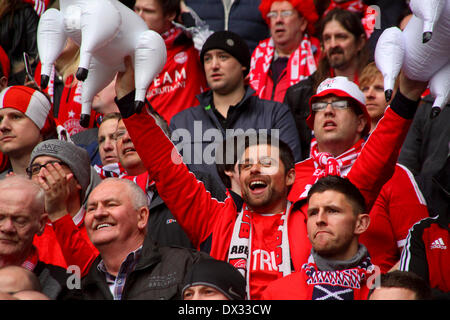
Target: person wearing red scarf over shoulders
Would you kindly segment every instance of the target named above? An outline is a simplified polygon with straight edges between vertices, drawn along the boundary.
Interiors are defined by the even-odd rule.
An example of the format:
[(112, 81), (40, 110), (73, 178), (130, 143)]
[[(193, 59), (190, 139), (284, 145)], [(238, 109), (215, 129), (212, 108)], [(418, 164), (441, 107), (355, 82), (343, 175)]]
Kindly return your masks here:
[(151, 104), (160, 115), (169, 123), (172, 117), (179, 112), (187, 108), (198, 105), (198, 101), (196, 95), (204, 91), (207, 87), (206, 82), (199, 58), (199, 52), (196, 50), (192, 41), (180, 28), (174, 26), (172, 23), (178, 16), (180, 12), (180, 0), (137, 0), (134, 6), (134, 11), (140, 15), (150, 29), (159, 33), (163, 38), (165, 42), (167, 51), (167, 61), (162, 71), (152, 81), (147, 92), (146, 97)]
[(309, 100), (315, 93), (319, 84), (327, 78), (339, 76), (344, 76), (357, 84), (360, 72), (369, 63), (369, 50), (367, 45), (367, 41), (364, 29), (360, 19), (355, 13), (341, 9), (334, 9), (324, 16), (319, 27), (319, 34), (323, 51), (316, 71), (309, 77), (288, 88), (284, 101), (290, 108), (294, 116), (300, 138), (302, 149), (302, 158), (305, 159), (309, 157), (310, 145), (312, 136), (312, 132), (306, 123), (306, 119), (309, 115)]
[(314, 31), (313, 24), (319, 19), (314, 4), (312, 0), (294, 0), (284, 1), (262, 0), (259, 9), (263, 17), (270, 28), (271, 37), (260, 42), (253, 52), (251, 60), (250, 73), (250, 84), (260, 98), (274, 101), (283, 102), (286, 91), (289, 87), (306, 78), (315, 72), (319, 53), (319, 41), (312, 37)]

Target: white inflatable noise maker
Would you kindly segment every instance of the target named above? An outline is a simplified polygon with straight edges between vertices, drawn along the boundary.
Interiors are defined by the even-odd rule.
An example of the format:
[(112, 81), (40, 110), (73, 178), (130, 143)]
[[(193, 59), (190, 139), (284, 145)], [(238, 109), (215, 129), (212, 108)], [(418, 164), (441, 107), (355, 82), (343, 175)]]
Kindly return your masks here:
[(429, 88), (431, 93), (435, 98), (431, 114), (432, 118), (436, 117), (449, 101), (450, 83), (450, 0), (410, 0), (410, 7), (413, 15), (403, 31), (395, 27), (388, 28), (383, 32), (378, 40), (375, 51), (375, 61), (384, 78), (384, 85), (386, 101), (391, 99), (395, 81), (401, 69), (409, 79), (420, 81), (429, 81)]
[(95, 95), (109, 84), (114, 78), (118, 71), (125, 71), (124, 57), (131, 56), (135, 72), (135, 108), (140, 111), (144, 104), (146, 92), (152, 80), (162, 69), (166, 61), (167, 55), (164, 41), (158, 33), (148, 29), (147, 25), (135, 12), (116, 0), (60, 0), (60, 10), (54, 9), (49, 9), (41, 16), (38, 27), (37, 41), (39, 54), (42, 66), (41, 77), (41, 87), (45, 89), (47, 87), (53, 64), (64, 48), (66, 42), (69, 37), (80, 47), (80, 60), (76, 76), (78, 80), (83, 81), (82, 92), (82, 109), (80, 124), (84, 127), (88, 127), (91, 110), (92, 101)]

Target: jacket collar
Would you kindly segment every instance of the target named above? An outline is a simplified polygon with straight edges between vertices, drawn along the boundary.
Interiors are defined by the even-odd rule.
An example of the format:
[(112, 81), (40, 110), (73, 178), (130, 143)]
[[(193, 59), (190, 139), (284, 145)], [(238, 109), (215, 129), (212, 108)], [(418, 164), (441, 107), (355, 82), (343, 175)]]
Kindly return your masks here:
[[(142, 251), (139, 260), (136, 265), (135, 270), (139, 270), (147, 268), (158, 263), (161, 259), (161, 253), (159, 252), (159, 248), (154, 240), (150, 236), (146, 236), (144, 240)], [(84, 280), (86, 287), (93, 284), (97, 283), (101, 284), (100, 288), (106, 285), (106, 280), (104, 275), (98, 270), (97, 266), (103, 258), (99, 255), (91, 266), (89, 271)]]

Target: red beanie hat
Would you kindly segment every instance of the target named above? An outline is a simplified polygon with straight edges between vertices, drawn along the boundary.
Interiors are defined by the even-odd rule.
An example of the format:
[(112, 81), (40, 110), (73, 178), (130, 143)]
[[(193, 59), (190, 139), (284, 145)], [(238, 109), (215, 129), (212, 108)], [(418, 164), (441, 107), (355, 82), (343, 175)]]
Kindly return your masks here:
[[(314, 34), (314, 25), (317, 21), (319, 19), (314, 2), (313, 0), (283, 0), (288, 2), (308, 21), (307, 27), (307, 31), (310, 37)], [(269, 26), (270, 21), (267, 17), (267, 15), (270, 11), (271, 6), (274, 2), (281, 1), (281, 0), (262, 0), (259, 9), (262, 15), (262, 17), (266, 22)]]
[(23, 86), (12, 86), (4, 89), (0, 94), (0, 108), (13, 108), (22, 112), (34, 122), (44, 136), (52, 130), (54, 129), (55, 125), (52, 114), (52, 110), (51, 103), (44, 94), (39, 91), (29, 87)]

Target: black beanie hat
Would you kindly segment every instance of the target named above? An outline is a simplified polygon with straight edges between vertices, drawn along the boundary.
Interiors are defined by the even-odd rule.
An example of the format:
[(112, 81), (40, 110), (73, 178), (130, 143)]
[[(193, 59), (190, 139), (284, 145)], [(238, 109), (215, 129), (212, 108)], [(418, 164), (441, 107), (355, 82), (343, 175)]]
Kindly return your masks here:
[(230, 31), (219, 31), (212, 34), (205, 42), (202, 48), (200, 55), (200, 60), (203, 66), (204, 62), (204, 56), (207, 51), (214, 49), (221, 49), (225, 51), (230, 54), (240, 62), (242, 66), (246, 67), (246, 70), (244, 72), (244, 77), (248, 74), (250, 67), (250, 61), (251, 57), (247, 42), (238, 35)]
[(182, 294), (181, 298), (183, 298), (184, 293), (190, 286), (203, 285), (215, 288), (217, 290), (222, 293), (231, 300), (245, 300), (246, 294), (246, 283), (244, 278), (239, 271), (227, 262), (213, 259), (204, 259), (192, 265), (186, 275), (183, 283)]

